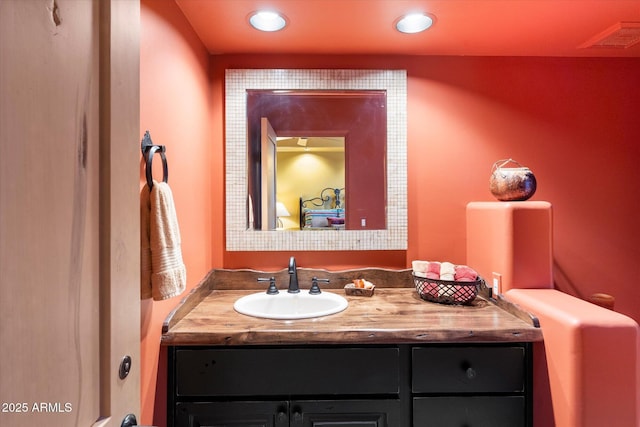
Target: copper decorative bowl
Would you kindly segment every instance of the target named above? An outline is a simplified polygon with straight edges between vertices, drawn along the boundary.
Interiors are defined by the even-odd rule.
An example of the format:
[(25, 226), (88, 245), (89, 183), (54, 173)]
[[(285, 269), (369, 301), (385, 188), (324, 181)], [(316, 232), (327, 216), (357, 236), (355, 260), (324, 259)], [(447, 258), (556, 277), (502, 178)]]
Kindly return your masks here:
[[(493, 165), (492, 172), (490, 179), (490, 191), (499, 201), (523, 201), (532, 197), (536, 190), (537, 186), (536, 178), (530, 169), (521, 165), (512, 159), (500, 160)], [(510, 163), (515, 163), (519, 167), (504, 167)]]

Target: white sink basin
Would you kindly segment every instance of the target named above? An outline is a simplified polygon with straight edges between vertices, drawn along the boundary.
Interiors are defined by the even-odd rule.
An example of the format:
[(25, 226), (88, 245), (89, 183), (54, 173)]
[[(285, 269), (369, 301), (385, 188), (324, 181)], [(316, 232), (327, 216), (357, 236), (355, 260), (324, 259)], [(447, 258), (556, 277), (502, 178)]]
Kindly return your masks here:
[(301, 290), (298, 294), (293, 294), (283, 291), (275, 295), (269, 295), (264, 292), (252, 294), (239, 298), (234, 304), (234, 309), (238, 312), (245, 315), (262, 318), (275, 319), (300, 319), (318, 317), (334, 314), (342, 311), (347, 308), (348, 304), (347, 300), (343, 296), (328, 292), (322, 292), (321, 294), (313, 295), (309, 294), (307, 290)]

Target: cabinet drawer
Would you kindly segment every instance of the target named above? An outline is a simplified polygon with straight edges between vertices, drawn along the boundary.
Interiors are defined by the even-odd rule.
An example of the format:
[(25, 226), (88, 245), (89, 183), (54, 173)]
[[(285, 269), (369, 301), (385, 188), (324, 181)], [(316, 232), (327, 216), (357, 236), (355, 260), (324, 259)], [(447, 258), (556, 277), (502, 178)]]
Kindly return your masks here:
[(521, 396), (494, 397), (488, 396), (470, 396), (466, 397), (418, 397), (413, 399), (413, 427), (458, 427), (462, 426), (475, 427), (525, 427), (525, 398)]
[(378, 348), (248, 349), (177, 349), (175, 356), (176, 391), (178, 396), (247, 396), (360, 394), (399, 394), (399, 349), (394, 347)]
[(414, 348), (412, 354), (412, 389), (414, 393), (466, 393), (489, 392), (524, 392), (524, 385), (525, 353), (522, 347), (512, 346), (508, 347), (434, 347)]

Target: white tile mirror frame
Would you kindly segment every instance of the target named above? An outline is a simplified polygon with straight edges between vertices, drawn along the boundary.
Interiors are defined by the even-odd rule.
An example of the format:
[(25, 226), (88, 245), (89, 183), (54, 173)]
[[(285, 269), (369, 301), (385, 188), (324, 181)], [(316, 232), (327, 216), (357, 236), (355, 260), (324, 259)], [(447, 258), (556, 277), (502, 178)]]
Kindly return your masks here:
[[(226, 250), (231, 251), (330, 251), (369, 250), (407, 250), (407, 105), (406, 70), (349, 70), (227, 69), (226, 73), (225, 110), (226, 134), (225, 184), (226, 194)], [(386, 208), (387, 228), (379, 230), (365, 230), (287, 231), (279, 230), (267, 231), (247, 229), (247, 203), (248, 185), (247, 162), (247, 134), (246, 93), (248, 89), (293, 90), (299, 89), (314, 90), (386, 90), (387, 96)]]

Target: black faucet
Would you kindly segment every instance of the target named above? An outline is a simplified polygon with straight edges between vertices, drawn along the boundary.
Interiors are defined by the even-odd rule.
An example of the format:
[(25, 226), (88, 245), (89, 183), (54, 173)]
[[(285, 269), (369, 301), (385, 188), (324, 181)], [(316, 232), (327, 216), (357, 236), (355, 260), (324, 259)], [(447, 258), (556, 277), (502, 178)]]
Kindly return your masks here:
[(289, 261), (288, 272), (290, 276), (289, 286), (288, 289), (288, 293), (298, 293), (300, 292), (298, 284), (297, 269), (295, 259), (292, 255)]

